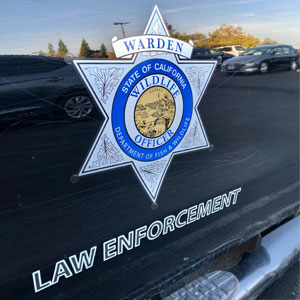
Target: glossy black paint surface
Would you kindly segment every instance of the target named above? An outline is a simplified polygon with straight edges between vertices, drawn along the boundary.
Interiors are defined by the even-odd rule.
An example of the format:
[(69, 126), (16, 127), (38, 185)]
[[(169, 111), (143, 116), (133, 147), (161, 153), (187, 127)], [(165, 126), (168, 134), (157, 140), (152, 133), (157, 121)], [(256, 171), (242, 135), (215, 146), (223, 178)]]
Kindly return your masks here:
[(15, 55), (0, 55), (0, 90), (1, 98), (0, 105), (1, 109), (0, 116), (0, 124), (7, 123), (19, 123), (23, 121), (29, 121), (35, 119), (48, 119), (50, 120), (68, 117), (64, 110), (64, 104), (72, 96), (88, 95), (80, 80), (76, 74), (72, 66), (66, 64), (63, 58), (57, 58), (41, 56)]
[[(89, 95), (71, 65), (66, 65), (62, 59), (26, 56), (0, 56), (0, 189), (1, 193), (0, 212), (0, 299), (10, 300), (29, 299), (80, 299), (84, 300), (107, 299), (143, 299), (157, 294), (172, 282), (182, 277), (219, 251), (246, 240), (288, 217), (292, 217), (297, 210), (299, 195), (299, 72), (283, 69), (265, 74), (241, 75), (234, 72), (228, 77), (216, 69), (198, 108), (209, 139), (214, 146), (213, 151), (205, 150), (177, 156), (173, 159), (161, 189), (156, 210), (151, 209), (151, 203), (130, 166), (82, 178), (76, 183), (71, 183), (71, 178), (78, 170), (103, 121), (103, 116), (96, 110), (83, 120), (73, 120), (66, 117), (61, 101), (70, 95)], [(144, 241), (141, 246), (105, 262), (101, 259), (103, 242), (165, 217), (239, 187), (242, 188), (237, 204), (152, 241)], [(96, 245), (98, 249), (93, 267), (67, 279), (63, 278), (55, 285), (35, 294), (33, 289), (32, 272), (40, 269), (43, 282), (51, 279), (56, 262)]]

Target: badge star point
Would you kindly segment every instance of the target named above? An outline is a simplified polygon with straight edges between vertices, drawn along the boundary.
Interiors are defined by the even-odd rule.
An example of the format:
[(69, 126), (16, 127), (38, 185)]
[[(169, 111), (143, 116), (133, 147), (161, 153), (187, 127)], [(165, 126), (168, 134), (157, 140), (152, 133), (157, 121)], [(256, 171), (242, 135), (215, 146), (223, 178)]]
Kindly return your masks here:
[[(165, 57), (165, 53), (154, 53), (148, 52), (148, 56), (143, 53), (134, 54), (132, 58), (128, 60), (75, 60), (74, 64), (84, 82), (94, 99), (95, 103), (105, 118), (103, 123), (78, 174), (80, 176), (91, 174), (130, 165), (134, 170), (139, 180), (153, 203), (157, 202), (158, 195), (168, 168), (174, 155), (175, 155), (210, 147), (198, 110), (198, 105), (214, 70), (216, 64), (213, 62), (206, 63), (198, 61), (181, 60), (175, 53)], [(166, 155), (155, 160), (149, 161), (143, 161), (130, 157), (121, 147), (117, 140), (112, 124), (112, 113), (114, 101), (119, 101), (115, 97), (118, 87), (128, 72), (133, 68), (144, 61), (149, 60), (149, 54), (151, 60), (156, 58), (177, 64), (190, 83), (190, 87), (192, 92), (192, 102), (193, 112), (190, 119), (186, 120), (189, 124), (181, 140), (175, 145), (169, 145), (170, 152)], [(165, 24), (157, 7), (155, 6), (143, 35), (156, 34), (168, 36), (169, 34)], [(132, 78), (134, 85), (138, 78)]]

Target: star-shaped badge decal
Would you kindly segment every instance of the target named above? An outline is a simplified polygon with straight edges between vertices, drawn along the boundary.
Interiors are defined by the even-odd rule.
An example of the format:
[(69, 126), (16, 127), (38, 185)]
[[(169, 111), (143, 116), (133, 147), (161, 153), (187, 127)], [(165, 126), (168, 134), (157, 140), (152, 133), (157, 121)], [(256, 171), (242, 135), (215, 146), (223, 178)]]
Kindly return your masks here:
[(113, 47), (117, 57), (125, 57), (126, 59), (111, 60), (77, 59), (73, 60), (74, 65), (79, 74), (105, 119), (77, 175), (79, 177), (125, 166), (131, 165), (152, 202), (156, 203), (166, 173), (174, 155), (202, 149), (209, 148), (210, 144), (207, 137), (197, 108), (217, 63), (216, 61), (207, 61), (189, 60), (193, 46), (192, 42), (188, 43), (170, 37), (168, 31), (157, 7), (155, 6), (143, 35), (119, 40), (115, 36), (112, 40)]

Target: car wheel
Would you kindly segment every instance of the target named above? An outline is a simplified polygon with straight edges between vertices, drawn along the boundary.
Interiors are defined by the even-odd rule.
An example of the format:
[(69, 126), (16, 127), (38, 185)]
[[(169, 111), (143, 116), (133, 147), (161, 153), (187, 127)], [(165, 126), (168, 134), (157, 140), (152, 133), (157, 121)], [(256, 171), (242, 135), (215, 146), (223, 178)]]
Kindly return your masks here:
[(290, 70), (294, 71), (295, 70), (297, 69), (297, 62), (295, 61), (291, 61), (290, 66)]
[(217, 56), (216, 61), (217, 59), (217, 64), (220, 65), (218, 64), (222, 64), (222, 57), (221, 56)]
[(77, 119), (77, 120), (86, 118), (90, 115), (94, 107), (92, 100), (87, 96), (85, 95), (72, 95), (74, 96), (65, 97), (63, 103), (62, 102), (62, 107), (66, 115), (69, 119)]
[(269, 64), (266, 62), (262, 62), (259, 69), (262, 74), (264, 74), (268, 72), (269, 70)]

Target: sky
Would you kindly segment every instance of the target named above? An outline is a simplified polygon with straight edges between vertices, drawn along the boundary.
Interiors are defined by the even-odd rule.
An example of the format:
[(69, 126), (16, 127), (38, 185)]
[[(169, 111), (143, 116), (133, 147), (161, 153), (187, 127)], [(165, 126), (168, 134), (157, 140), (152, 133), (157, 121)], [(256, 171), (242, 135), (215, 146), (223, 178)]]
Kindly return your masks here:
[(261, 39), (268, 37), (281, 43), (296, 46), (300, 46), (300, 0), (294, 0), (185, 0), (124, 0), (53, 0), (49, 1), (43, 0), (15, 0), (1, 2), (0, 19), (0, 54), (33, 54), (41, 50), (47, 53), (48, 43), (52, 43), (56, 50), (60, 37), (74, 56), (78, 54), (82, 38), (86, 39), (92, 49), (97, 50), (103, 42), (111, 51), (111, 39), (115, 36), (122, 38), (121, 26), (114, 26), (112, 22), (131, 22), (125, 26), (126, 36), (133, 36), (142, 34), (155, 4), (158, 6), (163, 18), (178, 31), (189, 33), (200, 32), (206, 34), (213, 31), (222, 24), (241, 25), (244, 31)]

